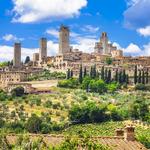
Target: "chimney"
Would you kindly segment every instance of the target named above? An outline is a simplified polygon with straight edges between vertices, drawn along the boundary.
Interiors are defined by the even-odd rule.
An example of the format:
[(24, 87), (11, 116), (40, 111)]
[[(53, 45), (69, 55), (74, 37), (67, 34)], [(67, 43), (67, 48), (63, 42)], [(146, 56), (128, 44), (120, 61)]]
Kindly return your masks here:
[(131, 125), (129, 125), (125, 127), (124, 135), (124, 139), (128, 141), (134, 141), (135, 139), (135, 134), (134, 129), (135, 131), (135, 127)]
[(124, 130), (122, 128), (118, 128), (117, 130), (116, 128), (116, 136), (124, 136)]

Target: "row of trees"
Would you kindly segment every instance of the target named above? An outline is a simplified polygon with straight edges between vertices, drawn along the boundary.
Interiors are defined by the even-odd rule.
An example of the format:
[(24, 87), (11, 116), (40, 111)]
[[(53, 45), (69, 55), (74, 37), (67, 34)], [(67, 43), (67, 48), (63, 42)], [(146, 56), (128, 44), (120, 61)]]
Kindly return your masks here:
[(110, 82), (115, 81), (121, 84), (126, 83), (128, 84), (129, 82), (129, 77), (125, 70), (121, 71), (116, 70), (115, 74), (116, 75), (112, 76), (112, 72), (111, 69), (107, 69), (107, 67), (105, 70), (104, 65), (99, 73), (98, 69), (97, 71), (96, 65), (92, 66), (90, 70), (90, 72), (88, 75), (86, 67), (85, 67), (83, 72), (82, 66), (81, 64), (80, 68), (79, 75), (79, 82), (82, 83), (82, 82), (84, 78), (84, 77), (88, 76), (92, 79), (100, 79), (106, 82), (107, 83), (112, 83)]
[(137, 66), (135, 66), (134, 75), (134, 84), (142, 83), (143, 84), (148, 84), (149, 82), (149, 77), (148, 68), (146, 71), (142, 70), (138, 70)]
[[(103, 66), (101, 70), (102, 71), (98, 71), (96, 67), (96, 65), (92, 66), (89, 73), (88, 74), (87, 69), (88, 68), (84, 67), (84, 70), (81, 64), (79, 71), (79, 83), (81, 84), (84, 78), (84, 77), (88, 76), (92, 79), (101, 79), (107, 83), (109, 83), (113, 81), (115, 81), (121, 84), (125, 84), (123, 83), (129, 84), (129, 75), (127, 74), (125, 69), (120, 71), (118, 71), (118, 69), (117, 68), (114, 74), (114, 76), (112, 76), (112, 70), (110, 69), (108, 69)], [(137, 84), (137, 83), (148, 84), (149, 80), (149, 76), (148, 69), (146, 71), (142, 70), (138, 70), (137, 67), (138, 66), (135, 66), (134, 75), (134, 83)], [(73, 71), (69, 69), (67, 72), (67, 79), (69, 79), (73, 77)]]

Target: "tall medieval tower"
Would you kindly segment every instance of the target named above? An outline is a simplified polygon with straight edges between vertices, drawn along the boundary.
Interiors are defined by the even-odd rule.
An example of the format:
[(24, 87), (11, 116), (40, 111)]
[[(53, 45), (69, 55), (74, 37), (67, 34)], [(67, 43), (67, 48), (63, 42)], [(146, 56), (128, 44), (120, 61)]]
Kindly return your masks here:
[(14, 52), (13, 65), (16, 69), (17, 68), (21, 67), (21, 43), (15, 43), (14, 46)]
[(40, 40), (40, 44), (39, 57), (39, 61), (42, 62), (43, 60), (43, 59), (47, 58), (47, 39), (45, 38), (41, 38)]
[(103, 32), (101, 38), (100, 37), (100, 41), (102, 44), (103, 50), (103, 54), (109, 54), (110, 53), (108, 47), (108, 40), (107, 33), (105, 32)]
[(66, 53), (70, 52), (70, 43), (69, 38), (70, 32), (68, 27), (62, 25), (60, 28), (59, 35), (59, 54), (62, 55)]

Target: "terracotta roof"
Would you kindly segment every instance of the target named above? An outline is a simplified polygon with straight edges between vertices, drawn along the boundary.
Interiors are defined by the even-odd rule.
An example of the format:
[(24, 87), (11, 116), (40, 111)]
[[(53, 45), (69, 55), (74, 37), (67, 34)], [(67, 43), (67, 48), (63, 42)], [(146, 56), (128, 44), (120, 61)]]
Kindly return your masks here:
[[(109, 147), (113, 149), (111, 150), (147, 150), (141, 143), (135, 140), (134, 141), (130, 141), (124, 140), (124, 137), (112, 136), (114, 137), (92, 137), (93, 141), (99, 141), (100, 143)], [(48, 144), (46, 145), (54, 145), (59, 144), (64, 141), (65, 137), (61, 135), (49, 135), (33, 134), (29, 134), (30, 138), (34, 140), (40, 137), (42, 137), (44, 142)], [(8, 134), (7, 139), (10, 144), (15, 144), (15, 143), (17, 139), (17, 135), (9, 135)]]

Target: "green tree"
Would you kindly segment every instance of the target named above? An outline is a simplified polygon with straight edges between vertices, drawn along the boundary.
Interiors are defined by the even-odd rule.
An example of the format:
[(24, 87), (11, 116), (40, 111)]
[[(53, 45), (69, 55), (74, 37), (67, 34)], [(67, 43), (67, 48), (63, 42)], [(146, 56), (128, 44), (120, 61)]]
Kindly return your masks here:
[(118, 68), (115, 73), (115, 80), (117, 83), (119, 79), (117, 78), (119, 77), (118, 72)]
[(23, 87), (18, 87), (14, 88), (11, 92), (12, 96), (15, 96), (20, 97), (24, 95), (25, 93), (25, 91)]
[(149, 108), (148, 104), (147, 104), (145, 99), (143, 95), (139, 96), (138, 96), (135, 101), (131, 104), (130, 109), (130, 114), (132, 118), (136, 119), (140, 119), (144, 121), (146, 121), (147, 118), (146, 118), (149, 113)]
[(145, 84), (145, 73), (143, 69), (142, 72), (142, 84)]
[(71, 78), (73, 78), (73, 70), (71, 70), (70, 75)]
[(146, 75), (146, 84), (150, 83), (149, 82), (149, 75), (148, 70), (147, 68)]
[(107, 83), (109, 83), (111, 82), (111, 71), (110, 68), (108, 72)]
[(119, 74), (119, 83), (122, 84), (123, 83), (122, 78), (122, 71), (120, 71)]
[(31, 57), (27, 56), (24, 63), (26, 64), (30, 62), (30, 58)]
[(107, 82), (108, 76), (108, 71), (109, 70), (105, 69), (105, 74), (104, 72), (105, 75), (104, 76), (105, 82)]
[(139, 70), (138, 81), (138, 83), (141, 83), (142, 79), (141, 78), (141, 70)]
[(134, 75), (134, 84), (137, 84), (138, 77), (137, 74), (137, 66), (135, 66)]
[(86, 77), (87, 75), (87, 70), (85, 66), (84, 68), (84, 72), (83, 76)]
[(105, 70), (104, 67), (105, 66), (102, 66), (101, 73), (101, 79), (104, 80), (105, 80), (105, 71), (103, 70)]
[(25, 127), (30, 133), (39, 133), (41, 130), (42, 121), (41, 118), (34, 114), (33, 113), (29, 119), (28, 119), (26, 124)]
[(68, 69), (67, 72), (67, 79), (70, 79), (70, 73), (71, 75), (70, 70), (71, 69)]
[(83, 74), (82, 65), (80, 65), (79, 78), (79, 83), (81, 84), (83, 80)]
[(107, 65), (111, 65), (113, 61), (112, 58), (108, 57), (110, 58), (106, 58), (106, 63)]
[(96, 65), (94, 65), (93, 68), (93, 78), (95, 79), (97, 75)]
[(126, 81), (126, 74), (125, 70), (123, 70), (122, 77), (122, 82), (125, 83)]
[(127, 73), (126, 78), (126, 84), (129, 84), (129, 77)]

